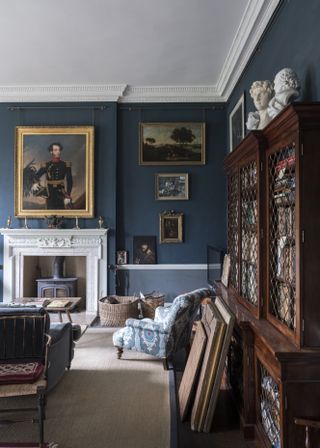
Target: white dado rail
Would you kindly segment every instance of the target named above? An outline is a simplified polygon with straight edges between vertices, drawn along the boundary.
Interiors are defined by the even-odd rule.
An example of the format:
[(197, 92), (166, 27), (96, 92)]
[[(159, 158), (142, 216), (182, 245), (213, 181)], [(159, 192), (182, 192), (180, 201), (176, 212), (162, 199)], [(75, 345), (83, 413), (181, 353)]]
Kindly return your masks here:
[(108, 229), (0, 229), (0, 233), (4, 236), (4, 255), (3, 298), (4, 302), (10, 302), (19, 297), (24, 297), (23, 284), (23, 277), (25, 257), (32, 256), (63, 256), (86, 257), (86, 311), (97, 314), (98, 310), (98, 299), (107, 295), (107, 235)]

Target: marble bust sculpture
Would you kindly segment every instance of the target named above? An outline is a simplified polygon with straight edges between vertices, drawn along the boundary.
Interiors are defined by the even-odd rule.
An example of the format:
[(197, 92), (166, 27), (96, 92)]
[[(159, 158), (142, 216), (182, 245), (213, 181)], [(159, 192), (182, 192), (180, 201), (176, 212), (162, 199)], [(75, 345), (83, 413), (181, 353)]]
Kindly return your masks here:
[(256, 81), (252, 84), (249, 92), (252, 98), (253, 98), (254, 104), (257, 110), (254, 112), (249, 112), (247, 121), (246, 125), (248, 130), (258, 129), (262, 129), (271, 121), (272, 117), (268, 113), (268, 106), (269, 102), (273, 95), (274, 92), (271, 81), (265, 80), (263, 81)]
[(300, 92), (300, 82), (295, 72), (290, 68), (284, 68), (277, 73), (274, 79), (274, 84), (275, 96), (270, 100), (268, 108), (268, 113), (272, 119), (291, 102), (299, 96)]

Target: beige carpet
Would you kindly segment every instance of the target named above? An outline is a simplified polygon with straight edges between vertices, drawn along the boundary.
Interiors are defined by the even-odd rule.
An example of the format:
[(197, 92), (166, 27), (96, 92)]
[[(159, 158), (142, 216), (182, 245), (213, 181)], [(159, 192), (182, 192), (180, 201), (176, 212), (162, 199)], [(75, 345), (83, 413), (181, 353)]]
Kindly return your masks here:
[[(124, 351), (123, 359), (117, 360), (112, 341), (113, 328), (89, 328), (77, 344), (71, 370), (65, 374), (64, 378), (48, 397), (47, 408), (47, 418), (45, 424), (45, 440), (58, 443), (60, 448), (170, 448), (170, 412), (168, 372), (164, 371), (161, 360), (132, 351)], [(37, 441), (37, 425), (26, 423), (19, 423), (10, 427), (0, 428), (0, 441)]]

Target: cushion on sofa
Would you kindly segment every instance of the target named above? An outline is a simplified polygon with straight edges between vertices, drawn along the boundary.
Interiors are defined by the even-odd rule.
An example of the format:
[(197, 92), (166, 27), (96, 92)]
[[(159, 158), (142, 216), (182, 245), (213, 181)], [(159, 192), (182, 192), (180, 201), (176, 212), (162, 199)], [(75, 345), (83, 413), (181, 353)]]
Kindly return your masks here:
[(24, 363), (4, 363), (0, 364), (0, 385), (6, 384), (29, 383), (36, 381), (42, 374), (44, 370), (44, 364), (37, 362), (28, 362)]

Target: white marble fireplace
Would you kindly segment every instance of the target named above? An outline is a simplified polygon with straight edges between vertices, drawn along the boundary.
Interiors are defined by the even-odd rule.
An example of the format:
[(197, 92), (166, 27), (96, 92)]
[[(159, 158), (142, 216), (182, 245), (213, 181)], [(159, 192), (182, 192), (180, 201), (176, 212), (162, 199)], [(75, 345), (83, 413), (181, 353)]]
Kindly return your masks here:
[(12, 302), (17, 298), (24, 297), (24, 267), (29, 257), (39, 256), (62, 256), (85, 257), (86, 263), (86, 312), (98, 314), (98, 299), (107, 295), (107, 229), (1, 229), (0, 231), (4, 238), (4, 255), (3, 259), (4, 265), (3, 292), (3, 298), (4, 302)]

